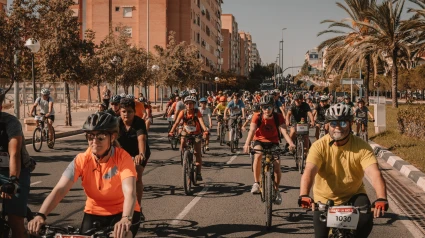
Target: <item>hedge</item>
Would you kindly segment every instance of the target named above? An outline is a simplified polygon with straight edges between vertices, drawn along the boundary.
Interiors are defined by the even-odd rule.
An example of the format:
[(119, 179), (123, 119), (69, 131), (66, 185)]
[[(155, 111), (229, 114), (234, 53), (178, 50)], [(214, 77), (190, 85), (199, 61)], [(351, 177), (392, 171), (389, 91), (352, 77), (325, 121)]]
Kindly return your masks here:
[(405, 109), (400, 109), (397, 114), (398, 128), (401, 134), (408, 136), (417, 138), (425, 140), (425, 105), (420, 105), (418, 106), (410, 106)]

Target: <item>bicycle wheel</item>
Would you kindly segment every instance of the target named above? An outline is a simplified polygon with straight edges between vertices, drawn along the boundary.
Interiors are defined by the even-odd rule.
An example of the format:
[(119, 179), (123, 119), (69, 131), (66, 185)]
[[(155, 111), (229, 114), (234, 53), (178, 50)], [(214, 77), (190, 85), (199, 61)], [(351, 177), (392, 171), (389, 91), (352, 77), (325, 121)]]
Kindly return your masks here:
[(183, 165), (183, 161), (184, 159), (183, 160), (184, 156), (184, 150), (181, 150), (180, 153), (181, 165)]
[(186, 150), (184, 153), (183, 165), (182, 169), (183, 175), (183, 184), (184, 190), (186, 195), (191, 195), (192, 193), (192, 183), (191, 179), (192, 175), (191, 172), (192, 168), (191, 167), (190, 157), (190, 151)]
[(270, 166), (268, 171), (265, 171), (265, 186), (265, 207), (266, 221), (266, 225), (267, 229), (270, 229), (272, 224), (272, 208), (274, 196), (273, 195), (273, 189), (274, 191), (273, 183), (274, 185), (273, 176), (273, 171), (272, 166)]
[(38, 127), (34, 130), (33, 135), (32, 142), (34, 150), (37, 152), (40, 152), (42, 145), (43, 140), (42, 135), (42, 130)]
[(206, 144), (205, 140), (202, 140), (202, 154), (206, 154)]
[(300, 140), (298, 140), (297, 147), (297, 151), (296, 155), (297, 159), (297, 166), (300, 174), (304, 173), (303, 172), (304, 167), (303, 166), (303, 161), (304, 147), (304, 143), (302, 139)]
[(190, 154), (190, 158), (189, 158), (191, 165), (191, 177), (192, 185), (194, 186), (198, 186), (198, 184), (196, 178), (197, 171), (196, 166), (196, 162), (195, 164), (196, 159), (195, 159), (193, 154), (191, 152)]
[(223, 146), (225, 143), (225, 128), (223, 124), (220, 129), (220, 146)]
[(53, 137), (51, 141), (47, 132), (49, 131), (47, 129), (46, 133), (47, 134), (46, 136), (47, 140), (47, 144), (50, 149), (53, 149), (55, 144), (55, 131), (53, 127), (52, 126), (53, 133)]

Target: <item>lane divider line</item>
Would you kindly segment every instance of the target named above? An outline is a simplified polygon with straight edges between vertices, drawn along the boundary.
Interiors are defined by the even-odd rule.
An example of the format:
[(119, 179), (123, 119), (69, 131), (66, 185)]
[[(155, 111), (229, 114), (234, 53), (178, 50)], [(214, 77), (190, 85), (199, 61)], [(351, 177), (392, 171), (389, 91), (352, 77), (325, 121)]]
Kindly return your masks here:
[(42, 183), (42, 181), (37, 181), (32, 183), (31, 182), (30, 186), (34, 186), (34, 185)]
[(241, 152), (237, 152), (236, 155), (232, 156), (230, 160), (227, 162), (225, 163), (228, 165), (232, 163), (237, 157), (240, 153)]
[(180, 222), (190, 211), (209, 189), (210, 185), (206, 184), (206, 185), (200, 193), (191, 201), (175, 219), (169, 224), (173, 225), (178, 225)]

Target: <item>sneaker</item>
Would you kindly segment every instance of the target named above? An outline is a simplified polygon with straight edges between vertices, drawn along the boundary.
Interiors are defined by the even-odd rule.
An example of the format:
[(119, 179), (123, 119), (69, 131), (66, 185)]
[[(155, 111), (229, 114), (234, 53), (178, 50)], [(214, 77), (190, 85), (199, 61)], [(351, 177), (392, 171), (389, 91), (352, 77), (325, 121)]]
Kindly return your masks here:
[(206, 151), (209, 151), (209, 146), (207, 146), (209, 145), (205, 146)]
[(282, 204), (282, 198), (279, 190), (276, 190), (275, 192), (276, 194), (274, 202), (275, 205), (279, 205)]
[(196, 180), (199, 181), (203, 181), (203, 179), (201, 173), (197, 173), (196, 176)]
[(228, 142), (230, 141), (226, 142), (226, 145), (230, 147), (230, 142)]
[(254, 183), (252, 187), (251, 192), (253, 194), (259, 194), (260, 192), (260, 187), (258, 183)]

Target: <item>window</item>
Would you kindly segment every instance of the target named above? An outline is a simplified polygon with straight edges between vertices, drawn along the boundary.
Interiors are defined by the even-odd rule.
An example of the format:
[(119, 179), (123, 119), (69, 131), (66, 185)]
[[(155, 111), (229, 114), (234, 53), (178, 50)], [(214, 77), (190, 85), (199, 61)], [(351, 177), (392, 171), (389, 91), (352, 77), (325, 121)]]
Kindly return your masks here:
[(210, 14), (208, 10), (206, 10), (206, 16), (207, 20), (210, 20)]
[(119, 32), (120, 31), (120, 27), (115, 27), (115, 32)]
[(199, 45), (200, 43), (200, 33), (197, 33), (196, 36), (196, 41)]
[(116, 6), (115, 9), (116, 12), (119, 12), (120, 11), (120, 7), (118, 6)]
[(197, 6), (200, 7), (200, 0), (197, 0)]
[(123, 17), (126, 18), (131, 18), (132, 16), (132, 9), (133, 11), (132, 7), (123, 7)]
[(126, 34), (127, 33), (130, 38), (132, 37), (132, 28), (130, 27), (126, 27), (125, 30)]
[(197, 19), (197, 25), (200, 26), (200, 16), (198, 14)]
[(207, 25), (206, 27), (206, 33), (209, 37), (210, 35), (210, 29)]

